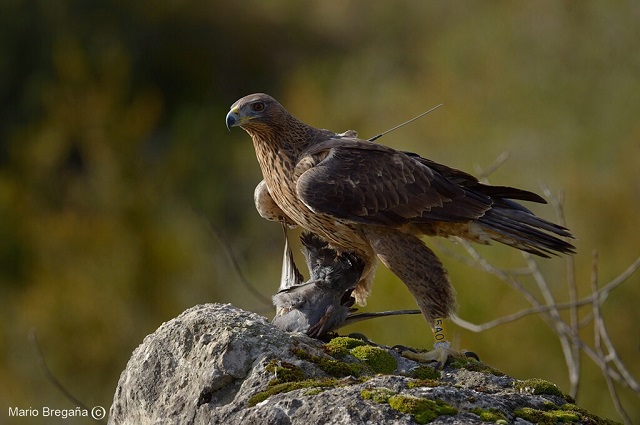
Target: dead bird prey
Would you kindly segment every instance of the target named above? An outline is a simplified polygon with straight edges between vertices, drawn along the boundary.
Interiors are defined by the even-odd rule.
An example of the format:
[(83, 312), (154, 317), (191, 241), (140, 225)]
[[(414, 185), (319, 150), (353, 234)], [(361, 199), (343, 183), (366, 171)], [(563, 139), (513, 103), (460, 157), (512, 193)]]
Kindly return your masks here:
[(311, 277), (307, 282), (303, 282), (303, 278), (295, 264), (288, 240), (285, 226), (283, 226), (285, 233), (285, 244), (281, 282), (279, 292), (272, 298), (277, 311), (272, 323), (279, 328), (289, 332), (300, 332), (316, 338), (323, 338), (326, 334), (339, 328), (362, 320), (400, 314), (419, 314), (420, 310), (404, 310), (370, 313), (357, 313), (353, 307), (355, 300), (352, 295), (364, 267), (364, 262), (350, 252), (340, 253), (330, 248), (328, 243), (312, 233), (304, 232), (301, 236), (304, 253)]
[(531, 192), (510, 187), (485, 185), (469, 174), (434, 162), (413, 153), (402, 152), (380, 144), (358, 138), (351, 134), (340, 134), (312, 127), (293, 117), (281, 104), (266, 94), (258, 93), (241, 98), (232, 105), (226, 119), (227, 128), (240, 126), (251, 136), (264, 180), (257, 188), (256, 201), (265, 202), (257, 208), (265, 218), (301, 226), (325, 240), (340, 253), (351, 252), (365, 264), (353, 294), (358, 304), (363, 305), (371, 289), (374, 271), (378, 258), (405, 284), (415, 299), (424, 317), (433, 330), (439, 351), (433, 350), (431, 356), (443, 363), (449, 351), (443, 329), (444, 320), (454, 311), (455, 296), (445, 268), (434, 252), (420, 240), (421, 236), (459, 237), (473, 242), (485, 244), (495, 241), (544, 257), (558, 253), (574, 253), (574, 247), (559, 237), (572, 237), (568, 229), (540, 218), (514, 200), (546, 203), (541, 197)]

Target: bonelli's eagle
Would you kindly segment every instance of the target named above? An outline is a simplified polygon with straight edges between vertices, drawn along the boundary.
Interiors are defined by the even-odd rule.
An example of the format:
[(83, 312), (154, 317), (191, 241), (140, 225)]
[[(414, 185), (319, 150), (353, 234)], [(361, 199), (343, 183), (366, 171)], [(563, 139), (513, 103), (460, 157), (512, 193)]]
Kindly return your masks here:
[(363, 271), (354, 293), (357, 302), (362, 305), (370, 290), (377, 258), (402, 280), (412, 294), (429, 325), (435, 330), (441, 321), (452, 313), (455, 303), (453, 290), (444, 267), (435, 254), (421, 241), (420, 236), (459, 237), (473, 242), (485, 244), (495, 241), (544, 257), (554, 253), (574, 253), (574, 247), (562, 238), (572, 237), (568, 229), (538, 217), (514, 200), (545, 203), (544, 199), (529, 191), (503, 186), (485, 185), (467, 173), (439, 164), (413, 153), (399, 151), (380, 144), (357, 138), (354, 131), (339, 134), (307, 125), (294, 117), (276, 100), (265, 94), (252, 94), (235, 101), (226, 117), (227, 127), (240, 126), (251, 136), (264, 179), (256, 188), (255, 197), (257, 209), (264, 218), (299, 226), (323, 238), (338, 252), (351, 252), (364, 262)]

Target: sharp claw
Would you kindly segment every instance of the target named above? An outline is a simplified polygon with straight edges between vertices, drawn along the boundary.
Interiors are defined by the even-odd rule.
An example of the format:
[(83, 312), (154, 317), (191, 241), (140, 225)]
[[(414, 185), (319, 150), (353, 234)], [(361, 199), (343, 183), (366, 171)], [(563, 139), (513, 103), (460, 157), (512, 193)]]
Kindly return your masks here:
[(466, 357), (472, 358), (478, 361), (480, 361), (480, 359), (478, 355), (474, 352), (470, 351), (465, 351), (463, 352)]
[(409, 351), (416, 352), (415, 350), (409, 347), (407, 347), (403, 345), (395, 345), (391, 348), (394, 350), (399, 353), (401, 353), (405, 351)]
[(317, 323), (310, 327), (307, 333), (308, 336), (319, 339), (324, 336), (325, 332), (325, 328), (329, 318), (333, 309), (329, 306), (325, 313)]

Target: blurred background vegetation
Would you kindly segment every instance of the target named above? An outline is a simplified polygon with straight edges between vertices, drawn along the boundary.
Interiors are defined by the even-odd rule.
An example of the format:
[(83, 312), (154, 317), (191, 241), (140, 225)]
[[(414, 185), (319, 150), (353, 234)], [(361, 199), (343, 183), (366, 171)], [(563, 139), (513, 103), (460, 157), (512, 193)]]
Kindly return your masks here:
[[(634, 2), (519, 2), (465, 3), (401, 1), (184, 1), (132, 2), (116, 0), (5, 0), (0, 3), (0, 373), (1, 423), (9, 406), (75, 408), (43, 375), (26, 335), (34, 328), (53, 374), (88, 405), (110, 406), (119, 375), (135, 347), (161, 324), (197, 303), (224, 302), (272, 317), (272, 308), (243, 287), (210, 223), (224, 237), (246, 275), (267, 298), (277, 290), (282, 241), (279, 225), (261, 220), (253, 208), (252, 191), (261, 178), (249, 137), (239, 130), (228, 133), (223, 122), (229, 106), (241, 96), (258, 91), (270, 93), (299, 118), (315, 126), (340, 131), (353, 129), (368, 138), (441, 102), (445, 108), (383, 138), (382, 142), (470, 172), (489, 165), (501, 152), (508, 151), (512, 158), (492, 175), (490, 181), (540, 192), (541, 183), (564, 195), (567, 223), (578, 238), (577, 275), (581, 297), (589, 294), (592, 249), (600, 252), (599, 279), (605, 284), (639, 256), (640, 198), (640, 6)], [(566, 370), (558, 342), (540, 318), (531, 317), (479, 335), (450, 328), (457, 345), (475, 350), (482, 359), (517, 378), (542, 377), (567, 388)], [(496, 278), (444, 257), (459, 297), (459, 316), (476, 322), (493, 319), (527, 306), (520, 296)], [(637, 275), (611, 295), (603, 311), (623, 361), (639, 376), (640, 279)], [(360, 324), (346, 330), (363, 332), (376, 342), (431, 347), (431, 334), (420, 317), (401, 317)], [(598, 370), (586, 359), (577, 403), (603, 416), (618, 419)], [(402, 284), (381, 266), (367, 310), (412, 308), (416, 305)], [(542, 260), (540, 265), (560, 300), (566, 300), (565, 265), (562, 259)], [(525, 262), (516, 250), (496, 246), (481, 250), (499, 267), (521, 267)], [(640, 422), (636, 396), (623, 390), (621, 394), (635, 421)], [(553, 207), (535, 206), (536, 213), (555, 221)], [(14, 423), (53, 423), (42, 418)]]

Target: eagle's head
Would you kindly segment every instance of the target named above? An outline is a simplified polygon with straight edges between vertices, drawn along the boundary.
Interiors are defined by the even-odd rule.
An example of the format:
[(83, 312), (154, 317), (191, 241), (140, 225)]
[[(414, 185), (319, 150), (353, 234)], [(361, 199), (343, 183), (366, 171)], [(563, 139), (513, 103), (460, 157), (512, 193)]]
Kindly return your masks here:
[(269, 130), (285, 122), (291, 117), (281, 104), (269, 95), (262, 93), (256, 93), (244, 97), (235, 102), (226, 116), (226, 124), (228, 129), (239, 126), (249, 133), (261, 133)]

